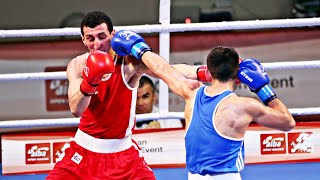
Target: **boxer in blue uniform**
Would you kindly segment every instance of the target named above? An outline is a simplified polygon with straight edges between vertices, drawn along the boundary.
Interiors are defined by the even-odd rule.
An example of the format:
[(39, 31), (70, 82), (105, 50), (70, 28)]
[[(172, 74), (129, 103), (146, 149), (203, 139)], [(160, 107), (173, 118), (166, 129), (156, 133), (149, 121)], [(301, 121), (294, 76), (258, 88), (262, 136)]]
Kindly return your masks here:
[[(189, 179), (241, 180), (240, 172), (244, 167), (244, 135), (250, 123), (255, 122), (263, 126), (276, 129), (283, 131), (289, 131), (295, 126), (295, 122), (288, 109), (276, 95), (269, 85), (269, 78), (261, 64), (256, 59), (244, 59), (239, 65), (239, 55), (233, 48), (227, 47), (214, 47), (207, 57), (207, 68), (190, 66), (171, 66), (160, 56), (152, 52), (141, 36), (131, 31), (118, 31), (112, 40), (111, 44), (116, 53), (123, 55), (132, 55), (143, 62), (155, 75), (163, 80), (174, 93), (184, 98), (186, 103), (185, 108), (185, 115), (187, 131), (185, 135), (186, 163)], [(237, 79), (248, 86), (252, 92), (255, 92), (261, 101), (248, 97), (240, 97), (233, 92), (237, 83)], [(210, 85), (206, 86), (196, 80), (203, 80), (211, 80)]]

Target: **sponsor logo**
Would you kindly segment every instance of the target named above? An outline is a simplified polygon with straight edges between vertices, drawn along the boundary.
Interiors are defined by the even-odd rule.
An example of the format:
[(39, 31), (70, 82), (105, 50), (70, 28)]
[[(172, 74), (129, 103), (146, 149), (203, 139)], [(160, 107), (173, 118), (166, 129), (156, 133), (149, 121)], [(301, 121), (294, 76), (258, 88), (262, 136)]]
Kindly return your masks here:
[(119, 34), (120, 37), (125, 39), (127, 40), (131, 39), (130, 38), (133, 34), (133, 33), (126, 31), (124, 31)]
[(314, 152), (313, 133), (311, 132), (300, 132), (298, 133), (288, 133), (288, 149), (290, 154), (305, 153), (310, 153)]
[(241, 75), (250, 82), (253, 82), (253, 79), (248, 76), (247, 74), (242, 71), (241, 70), (240, 75)]
[(25, 147), (25, 160), (26, 164), (43, 164), (50, 163), (51, 159), (50, 158), (50, 143), (39, 143), (35, 144), (26, 144)]
[(71, 160), (77, 164), (81, 164), (80, 163), (83, 157), (79, 154), (76, 152), (71, 159)]
[(54, 142), (53, 145), (53, 163), (55, 163), (59, 161), (61, 161), (65, 154), (65, 149), (66, 149), (71, 146), (70, 145), (68, 142)]
[(85, 74), (88, 78), (89, 71), (89, 67), (85, 66), (83, 71), (84, 71)]
[(260, 145), (261, 153), (262, 155), (269, 154), (285, 154), (286, 152), (286, 145), (285, 134), (283, 133), (279, 134), (261, 134), (260, 137)]
[[(46, 80), (45, 83), (46, 97), (45, 95), (46, 101), (46, 107), (47, 111), (69, 111), (69, 107), (68, 102), (69, 104), (68, 95), (67, 97), (68, 91), (69, 81), (67, 80)], [(46, 67), (45, 72), (65, 71), (67, 67)]]
[(66, 96), (68, 91), (68, 85), (69, 85), (68, 81), (58, 80), (52, 80), (49, 84), (49, 90), (53, 92), (54, 92), (55, 97), (56, 96)]

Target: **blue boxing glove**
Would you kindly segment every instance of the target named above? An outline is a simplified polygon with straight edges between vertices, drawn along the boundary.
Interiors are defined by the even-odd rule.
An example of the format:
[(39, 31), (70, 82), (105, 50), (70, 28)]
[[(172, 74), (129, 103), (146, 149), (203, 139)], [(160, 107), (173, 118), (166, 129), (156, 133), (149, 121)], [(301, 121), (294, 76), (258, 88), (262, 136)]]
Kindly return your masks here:
[(239, 65), (239, 70), (237, 75), (241, 82), (245, 84), (249, 87), (251, 91), (256, 93), (262, 102), (266, 105), (272, 100), (278, 97), (276, 95), (270, 86), (268, 85), (270, 81), (268, 76), (260, 62), (254, 59), (244, 59)]
[(122, 30), (117, 32), (116, 32), (111, 41), (111, 45), (113, 50), (118, 54), (124, 56), (128, 55), (132, 55), (138, 59), (141, 60), (142, 55), (147, 51), (151, 51), (151, 48), (147, 45), (142, 37), (136, 33), (128, 30)]

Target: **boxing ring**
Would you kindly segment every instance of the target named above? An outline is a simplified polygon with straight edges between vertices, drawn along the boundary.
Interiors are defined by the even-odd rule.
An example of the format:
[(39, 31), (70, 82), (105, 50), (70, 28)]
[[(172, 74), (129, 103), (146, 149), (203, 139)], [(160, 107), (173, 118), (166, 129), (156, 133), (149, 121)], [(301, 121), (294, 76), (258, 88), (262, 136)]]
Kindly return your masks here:
[[(213, 31), (240, 30), (248, 30), (301, 27), (309, 27), (320, 26), (320, 18), (285, 19), (252, 21), (241, 21), (206, 23), (178, 24), (170, 24), (170, 3), (167, 1), (161, 1), (160, 14), (160, 24), (154, 25), (122, 26), (115, 27), (116, 30), (131, 30), (140, 33), (159, 33), (160, 46), (159, 54), (166, 59), (169, 59), (170, 45), (170, 32)], [(317, 171), (320, 167), (320, 157), (306, 163), (293, 161), (290, 163), (268, 163), (267, 165), (262, 163), (248, 164), (242, 174), (243, 179), (296, 179), (307, 178), (311, 180), (317, 179), (320, 175)], [(7, 121), (0, 121), (0, 129), (5, 128), (40, 128), (66, 126), (77, 126), (79, 123), (79, 118), (60, 118), (58, 119), (13, 120)], [(60, 29), (37, 29), (15, 30), (4, 30), (0, 31), (0, 38), (25, 37), (73, 36), (80, 36), (80, 28), (62, 28)], [(156, 113), (137, 115), (137, 121), (153, 119), (183, 119), (183, 112), (169, 112), (168, 101), (169, 97), (167, 85), (160, 80), (159, 89), (159, 105), (160, 113)], [(65, 71), (59, 72), (40, 72), (28, 73), (0, 74), (0, 82), (17, 81), (59, 80), (63, 80), (67, 79)], [(269, 71), (297, 70), (316, 69), (320, 69), (320, 60), (313, 60), (309, 61), (285, 62), (261, 63)], [(155, 175), (159, 179), (186, 179), (187, 175), (184, 167), (176, 167), (172, 166), (171, 168), (154, 168)], [(320, 114), (320, 107), (307, 107), (305, 108), (292, 108), (288, 110), (295, 116), (314, 115)], [(16, 175), (0, 176), (0, 179), (43, 179), (47, 174), (41, 174), (34, 175)], [(315, 126), (320, 127), (320, 122)], [(304, 176), (306, 174), (309, 176)]]

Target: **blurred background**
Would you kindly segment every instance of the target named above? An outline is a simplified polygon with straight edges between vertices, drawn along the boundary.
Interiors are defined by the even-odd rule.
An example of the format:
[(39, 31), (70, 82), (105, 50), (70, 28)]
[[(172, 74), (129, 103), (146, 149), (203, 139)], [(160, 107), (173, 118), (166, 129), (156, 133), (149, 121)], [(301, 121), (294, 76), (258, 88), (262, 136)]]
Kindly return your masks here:
[[(159, 7), (159, 0), (140, 0), (136, 1), (124, 0), (95, 0), (93, 1), (79, 0), (77, 2), (69, 0), (57, 0), (53, 2), (48, 0), (32, 0), (26, 1), (13, 0), (9, 1), (0, 1), (0, 21), (1, 29), (17, 29), (42, 28), (78, 27), (83, 16), (88, 12), (94, 10), (102, 10), (111, 16), (115, 24), (120, 26), (125, 25), (154, 24), (158, 23)], [(320, 14), (319, 7), (320, 0), (270, 0), (268, 1), (260, 0), (171, 0), (171, 23), (184, 23), (189, 17), (191, 22), (195, 23), (200, 22), (214, 22), (236, 20), (274, 19), (287, 18), (295, 18), (316, 17)]]
[[(270, 29), (191, 32), (170, 33), (170, 64), (183, 63), (194, 65), (206, 64), (206, 56), (211, 49), (216, 46), (230, 46), (235, 48), (242, 58), (254, 58), (259, 60), (263, 63), (279, 62), (311, 61), (320, 59), (320, 28), (315, 26), (300, 28), (276, 28)], [(67, 0), (30, 0), (26, 1), (16, 0), (9, 1), (0, 1), (0, 30), (31, 29), (42, 29), (71, 27), (80, 28), (80, 23), (85, 14), (91, 11), (99, 10), (104, 12), (110, 16), (115, 26), (154, 24), (159, 24), (159, 16), (160, 0), (79, 0), (75, 1)], [(320, 0), (180, 0), (171, 0), (171, 23), (197, 23), (231, 21), (287, 19), (320, 17)], [(79, 36), (63, 36), (59, 37), (5, 38), (0, 38), (0, 74), (65, 71), (69, 61), (78, 55), (87, 52)], [(67, 118), (73, 117), (69, 110), (67, 94), (68, 80), (55, 80), (35, 81), (0, 81), (0, 121)], [(320, 87), (319, 69), (306, 69), (304, 70), (273, 70), (267, 71), (270, 78), (270, 83), (280, 99), (290, 108), (320, 107), (319, 97)], [(0, 128), (0, 133), (2, 137), (23, 133), (51, 132), (64, 131), (75, 132), (76, 127), (61, 127), (57, 128), (21, 129)], [(181, 112), (185, 108), (183, 99), (170, 92), (169, 97), (169, 112)], [(159, 52), (159, 33), (141, 34), (155, 52)], [(242, 96), (257, 97), (247, 87), (241, 84), (237, 87), (236, 92)], [(295, 116), (296, 121), (320, 121), (320, 115)], [(286, 176), (280, 179), (286, 179), (288, 174), (277, 167), (272, 167), (266, 178), (270, 178), (274, 173), (278, 169), (279, 174)], [(21, 151), (23, 156), (28, 152), (23, 147), (18, 149), (13, 144), (11, 148)], [(301, 167), (296, 171), (289, 166), (290, 174), (294, 172), (301, 173)], [(4, 140), (0, 144), (0, 150), (4, 152)], [(159, 79), (152, 79), (158, 88)], [(305, 167), (316, 172), (316, 168)], [(266, 172), (262, 172), (257, 175), (261, 179), (261, 174)], [(0, 164), (3, 159), (0, 154)], [(172, 176), (164, 179), (173, 179)], [(34, 176), (29, 176), (34, 180)]]
[[(205, 64), (206, 56), (212, 47), (219, 45), (231, 46), (237, 49), (242, 58), (255, 58), (263, 62), (298, 61), (319, 60), (320, 36), (319, 26), (302, 28), (271, 29), (230, 31), (170, 33), (170, 63), (182, 63), (198, 65)], [(30, 0), (26, 1), (13, 0), (9, 1), (0, 1), (0, 30), (27, 29), (39, 29), (73, 27), (79, 27), (81, 20), (86, 13), (95, 10), (100, 10), (110, 15), (115, 26), (154, 24), (159, 24), (159, 0), (139, 0), (135, 1), (127, 0), (96, 0), (90, 1), (80, 0), (76, 1), (66, 0)], [(195, 23), (210, 22), (256, 20), (304, 18), (318, 17), (320, 12), (320, 0), (207, 0), (171, 0), (171, 23)], [(66, 66), (71, 59), (87, 51), (83, 45), (80, 36), (62, 37), (12, 38), (0, 38), (0, 70), (1, 74), (10, 73), (18, 73), (60, 71), (65, 71)], [(67, 80), (50, 80), (46, 81), (16, 81), (0, 83), (0, 120), (10, 120), (72, 117), (68, 105), (67, 92), (68, 84)], [(319, 70), (270, 71), (271, 84), (282, 100), (291, 108), (316, 107), (320, 104), (318, 98), (315, 98), (320, 90), (320, 80), (312, 78), (319, 75)], [(183, 111), (184, 101), (170, 92), (170, 111)], [(158, 34), (142, 34), (154, 51), (158, 52), (159, 46)], [(240, 85), (237, 90), (242, 96), (253, 96), (245, 86)], [(158, 84), (158, 79), (153, 80)]]

